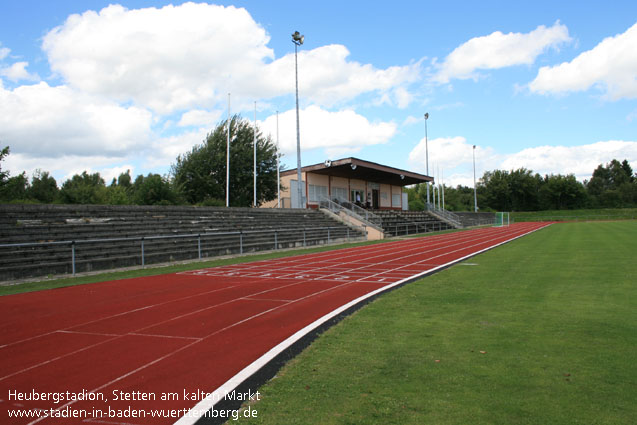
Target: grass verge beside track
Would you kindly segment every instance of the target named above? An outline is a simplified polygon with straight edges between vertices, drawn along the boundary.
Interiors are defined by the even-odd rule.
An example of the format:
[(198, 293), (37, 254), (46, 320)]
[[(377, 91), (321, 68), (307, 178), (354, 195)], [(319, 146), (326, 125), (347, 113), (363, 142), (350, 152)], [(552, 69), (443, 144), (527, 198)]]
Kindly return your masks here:
[(572, 210), (535, 211), (533, 212), (511, 212), (509, 217), (516, 222), (539, 221), (588, 221), (637, 219), (637, 208), (621, 208), (617, 209), (594, 209)]
[(281, 371), (276, 378), (260, 389), (261, 399), (250, 407), (258, 413), (257, 418), (237, 422), (247, 424), (632, 424), (637, 416), (637, 363), (634, 356), (637, 351), (637, 261), (637, 221), (620, 222), (556, 224), (385, 295), (326, 332)]

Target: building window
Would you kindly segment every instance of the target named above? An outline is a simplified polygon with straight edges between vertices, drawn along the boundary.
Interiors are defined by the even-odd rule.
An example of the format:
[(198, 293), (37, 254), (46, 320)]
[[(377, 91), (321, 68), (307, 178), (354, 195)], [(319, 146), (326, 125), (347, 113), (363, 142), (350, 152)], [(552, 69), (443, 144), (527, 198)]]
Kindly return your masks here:
[(400, 207), (401, 205), (401, 193), (393, 193), (392, 196), (392, 207)]
[(309, 184), (309, 201), (312, 202), (319, 202), (323, 197), (327, 198), (328, 196), (328, 187), (326, 186), (322, 186)]
[(332, 193), (332, 198), (334, 199), (338, 199), (346, 201), (348, 201), (348, 190), (345, 188), (335, 187), (331, 187)]

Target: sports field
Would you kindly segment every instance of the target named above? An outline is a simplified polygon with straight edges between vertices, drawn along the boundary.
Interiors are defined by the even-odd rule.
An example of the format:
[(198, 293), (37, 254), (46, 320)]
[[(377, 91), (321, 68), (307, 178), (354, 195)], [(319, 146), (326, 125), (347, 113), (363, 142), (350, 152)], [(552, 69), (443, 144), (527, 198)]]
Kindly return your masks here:
[(327, 331), (265, 386), (260, 389), (261, 401), (250, 404), (259, 417), (238, 423), (265, 424), (635, 424), (637, 414), (637, 224), (634, 220), (620, 222), (556, 224), (391, 292)]
[(167, 274), (91, 284), (0, 297), (0, 394), (4, 394), (0, 401), (10, 424), (103, 423), (136, 425), (173, 423), (192, 424), (211, 408), (219, 416), (216, 401), (228, 392), (241, 399), (243, 393), (233, 392), (240, 383), (303, 340), (308, 333), (319, 328), (340, 314), (382, 292), (543, 228), (546, 224), (523, 223), (508, 227), (478, 229), (304, 255)]

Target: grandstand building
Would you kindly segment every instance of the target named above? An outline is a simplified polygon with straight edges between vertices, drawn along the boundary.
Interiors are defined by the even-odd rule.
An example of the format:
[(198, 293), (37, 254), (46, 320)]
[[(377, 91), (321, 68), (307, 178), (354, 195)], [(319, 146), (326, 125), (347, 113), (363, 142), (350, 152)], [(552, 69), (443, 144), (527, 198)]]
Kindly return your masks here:
[[(320, 200), (324, 198), (345, 201), (358, 204), (362, 207), (375, 210), (407, 210), (407, 198), (403, 191), (404, 186), (433, 181), (432, 177), (351, 157), (308, 166), (302, 168), (302, 181), (303, 201), (306, 208), (318, 208)], [(297, 204), (298, 190), (297, 168), (281, 172), (281, 208), (289, 208)], [(263, 207), (277, 207), (277, 200), (264, 203)]]

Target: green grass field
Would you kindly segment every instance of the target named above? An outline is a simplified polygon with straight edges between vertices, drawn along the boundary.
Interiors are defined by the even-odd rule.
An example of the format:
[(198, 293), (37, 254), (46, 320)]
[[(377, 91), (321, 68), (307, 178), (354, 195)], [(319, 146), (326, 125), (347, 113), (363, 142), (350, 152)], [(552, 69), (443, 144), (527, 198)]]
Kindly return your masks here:
[(637, 246), (637, 221), (557, 224), (411, 284), (383, 296), (324, 333), (314, 343), (279, 372), (278, 376), (261, 389), (261, 400), (251, 405), (258, 418), (238, 422), (253, 424), (621, 424), (634, 424), (637, 417)]
[(538, 211), (530, 212), (511, 212), (511, 219), (516, 222), (537, 221), (588, 221), (637, 219), (637, 208), (625, 208), (621, 209), (593, 209), (571, 210)]

